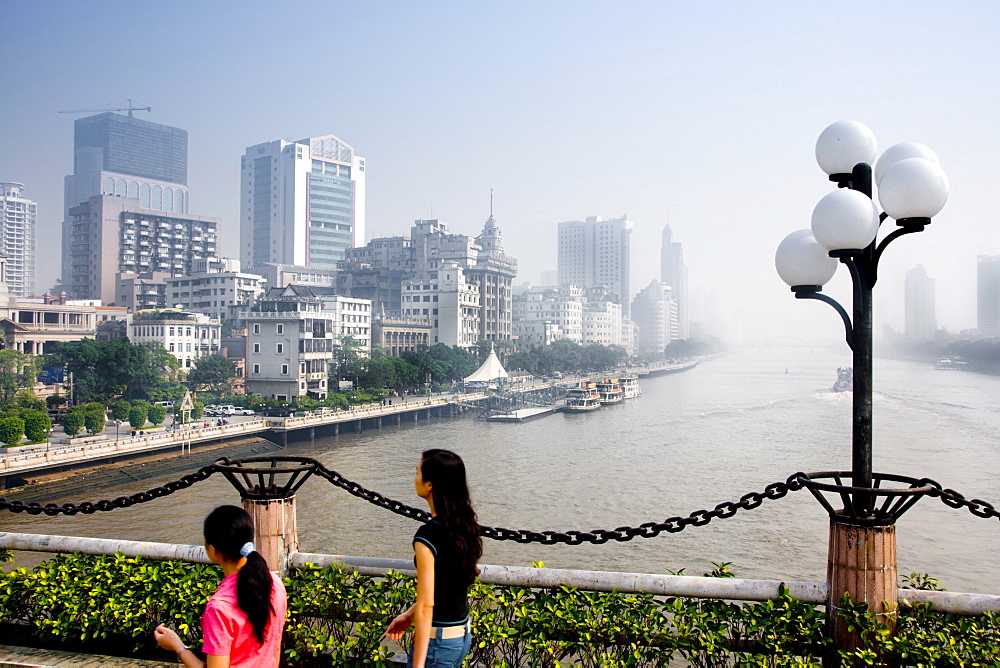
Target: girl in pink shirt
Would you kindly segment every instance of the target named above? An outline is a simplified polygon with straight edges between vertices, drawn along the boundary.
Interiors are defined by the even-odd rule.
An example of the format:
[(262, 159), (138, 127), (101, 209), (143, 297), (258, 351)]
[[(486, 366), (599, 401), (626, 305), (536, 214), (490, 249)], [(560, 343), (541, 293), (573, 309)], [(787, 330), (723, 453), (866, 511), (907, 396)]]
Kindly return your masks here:
[(221, 566), (225, 576), (218, 589), (208, 602), (202, 620), (204, 641), (203, 646), (207, 661), (203, 662), (182, 642), (177, 634), (162, 624), (155, 629), (154, 636), (159, 646), (176, 652), (180, 661), (189, 668), (225, 668), (230, 667), (275, 668), (279, 665), (281, 637), (286, 614), (286, 594), (281, 578), (269, 571), (265, 560), (254, 548), (252, 519), (243, 509), (228, 505), (216, 508), (206, 519), (204, 525), (206, 551), (210, 560)]

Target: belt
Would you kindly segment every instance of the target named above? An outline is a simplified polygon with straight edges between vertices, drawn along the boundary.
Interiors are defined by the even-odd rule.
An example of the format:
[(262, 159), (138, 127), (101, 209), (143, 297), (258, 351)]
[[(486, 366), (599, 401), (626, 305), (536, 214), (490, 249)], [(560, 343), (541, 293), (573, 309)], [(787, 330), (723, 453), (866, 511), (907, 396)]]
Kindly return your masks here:
[(468, 621), (465, 624), (454, 626), (441, 627), (431, 626), (431, 637), (437, 639), (451, 639), (464, 637), (470, 631)]

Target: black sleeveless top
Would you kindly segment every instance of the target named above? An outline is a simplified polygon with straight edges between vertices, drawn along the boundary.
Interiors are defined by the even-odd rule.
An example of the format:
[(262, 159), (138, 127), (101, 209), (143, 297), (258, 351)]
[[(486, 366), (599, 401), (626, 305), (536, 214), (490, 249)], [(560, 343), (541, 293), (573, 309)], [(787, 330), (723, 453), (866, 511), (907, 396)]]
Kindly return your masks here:
[(463, 625), (468, 619), (468, 587), (463, 583), (465, 578), (458, 574), (459, 565), (457, 548), (444, 525), (435, 518), (418, 528), (412, 543), (421, 542), (429, 548), (434, 556), (434, 604), (432, 625), (441, 627)]

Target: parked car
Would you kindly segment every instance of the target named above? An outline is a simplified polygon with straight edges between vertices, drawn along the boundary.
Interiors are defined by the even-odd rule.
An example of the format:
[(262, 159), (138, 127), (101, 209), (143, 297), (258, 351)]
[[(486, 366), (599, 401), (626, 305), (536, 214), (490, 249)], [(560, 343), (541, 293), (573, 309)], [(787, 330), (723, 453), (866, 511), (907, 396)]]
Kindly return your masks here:
[(294, 409), (290, 407), (274, 407), (266, 409), (263, 413), (263, 415), (269, 417), (289, 417), (294, 415)]
[(236, 407), (232, 415), (238, 415), (251, 416), (255, 415), (255, 411), (251, 409), (242, 407)]

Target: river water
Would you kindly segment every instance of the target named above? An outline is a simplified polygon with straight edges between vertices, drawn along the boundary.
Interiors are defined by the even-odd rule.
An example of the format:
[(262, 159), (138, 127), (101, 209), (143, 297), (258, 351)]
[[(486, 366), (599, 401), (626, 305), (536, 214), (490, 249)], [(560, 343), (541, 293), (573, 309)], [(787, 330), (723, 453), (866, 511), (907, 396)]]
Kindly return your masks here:
[[(522, 424), (492, 424), (465, 417), (439, 419), (290, 445), (287, 454), (315, 457), (353, 481), (414, 506), (423, 504), (412, 490), (413, 471), (421, 451), (434, 446), (454, 449), (466, 459), (476, 509), (483, 524), (539, 530), (583, 530), (642, 524), (736, 500), (794, 472), (850, 468), (851, 394), (831, 392), (836, 368), (851, 361), (828, 352), (751, 350), (704, 362), (692, 370), (642, 381), (642, 397), (589, 415), (553, 415)], [(874, 468), (879, 471), (932, 478), (967, 495), (1000, 504), (1000, 378), (955, 371), (937, 371), (928, 365), (875, 359)], [(727, 519), (656, 538), (569, 547), (486, 542), (483, 562), (524, 565), (543, 560), (548, 566), (661, 573), (680, 570), (699, 575), (725, 560), (740, 577), (813, 581), (825, 580), (828, 517), (805, 489)], [(1000, 524), (925, 498), (897, 523), (899, 570), (931, 573), (950, 590), (1000, 594), (1000, 572), (989, 565), (1000, 551)], [(173, 495), (128, 509), (77, 517), (0, 516), (0, 528), (13, 531), (199, 544), (201, 519), (218, 503), (238, 503), (238, 495), (220, 475)], [(350, 496), (315, 478), (299, 490), (298, 509), (301, 549), (311, 552), (407, 558), (416, 524)], [(71, 501), (112, 498), (166, 482), (171, 476), (109, 489)]]

